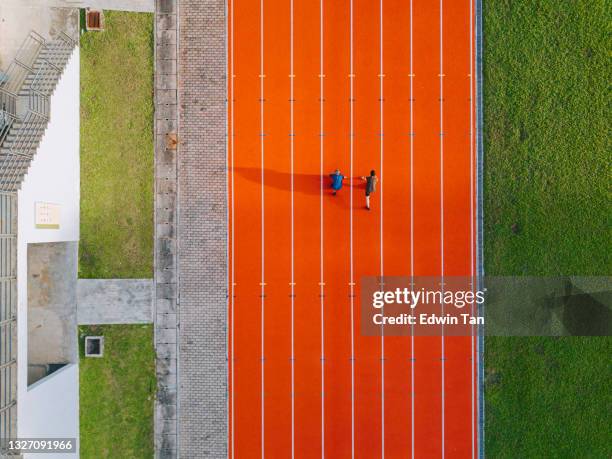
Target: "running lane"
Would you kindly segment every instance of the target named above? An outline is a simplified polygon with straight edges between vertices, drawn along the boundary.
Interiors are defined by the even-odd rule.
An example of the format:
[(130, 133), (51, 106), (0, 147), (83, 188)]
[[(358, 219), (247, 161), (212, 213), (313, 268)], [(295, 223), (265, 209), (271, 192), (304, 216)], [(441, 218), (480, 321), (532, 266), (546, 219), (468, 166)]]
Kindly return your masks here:
[[(260, 45), (260, 32), (255, 18), (259, 17), (259, 5), (254, 2), (248, 2), (235, 9), (232, 32), (230, 61), (233, 65), (230, 72), (233, 91), (230, 95), (230, 177), (234, 192), (231, 196), (231, 254), (232, 266), (230, 314), (230, 454), (234, 457), (251, 457), (252, 451), (260, 451), (262, 446), (262, 380), (261, 361), (262, 323), (261, 319), (262, 303), (260, 282), (262, 278), (262, 212), (261, 153), (262, 145), (259, 96), (260, 92), (260, 61), (258, 52), (253, 52), (251, 47)], [(244, 171), (250, 171), (251, 179), (245, 175)]]
[[(444, 276), (472, 276), (474, 240), (472, 236), (472, 181), (473, 153), (471, 146), (471, 73), (470, 44), (471, 6), (468, 1), (445, 1), (443, 7), (442, 21), (443, 25), (442, 47), (443, 63), (443, 112), (444, 150), (443, 173), (444, 179), (443, 202), (444, 240)], [(474, 342), (470, 336), (450, 336), (445, 338), (445, 372), (444, 383), (445, 405), (444, 449), (447, 457), (470, 457), (474, 453), (476, 428), (473, 410), (476, 400), (476, 382), (473, 378)]]
[[(344, 188), (335, 196), (330, 197), (329, 184), (325, 179), (323, 193), (323, 257), (324, 355), (324, 415), (323, 419), (324, 447), (326, 457), (350, 457), (353, 445), (352, 360), (352, 348), (354, 328), (350, 294), (351, 270), (350, 232), (351, 225), (351, 198), (347, 180)], [(322, 34), (319, 39), (321, 49), (320, 62), (320, 99), (323, 110), (321, 131), (323, 164), (322, 174), (326, 180), (328, 173), (339, 167), (344, 175), (350, 176), (351, 166), (351, 139), (349, 135), (351, 127), (349, 102), (350, 94), (349, 78), (351, 61), (350, 0), (323, 1), (320, 21)]]
[[(441, 3), (429, 0), (413, 0), (413, 102), (414, 118), (413, 133), (414, 137), (413, 148), (413, 212), (414, 276), (440, 276), (442, 260), (441, 181), (441, 134), (440, 38)], [(415, 457), (442, 457), (443, 434), (442, 377), (443, 360), (442, 339), (436, 336), (416, 336), (414, 342), (414, 449)]]
[[(381, 193), (383, 243), (381, 248), (383, 255), (382, 266), (383, 274), (396, 275), (411, 275), (410, 201), (411, 195), (410, 159), (411, 121), (410, 64), (411, 24), (410, 9), (403, 0), (387, 0), (383, 2), (382, 40), (380, 70), (381, 80), (379, 107), (381, 118), (381, 134), (379, 148), (382, 152), (381, 175), (385, 178)], [(386, 457), (411, 457), (412, 427), (411, 341), (409, 337), (387, 336), (384, 340), (384, 399), (385, 451)]]
[[(228, 1), (228, 147), (230, 214), (229, 406), (231, 458), (275, 457), (477, 457), (476, 341), (470, 337), (367, 337), (360, 334), (359, 284), (362, 276), (472, 276), (475, 250), (474, 146), (473, 7), (470, 1), (388, 0), (273, 0)], [(365, 210), (364, 185), (359, 178), (375, 168), (380, 180), (369, 211)], [(337, 196), (330, 195), (328, 174), (338, 167), (348, 177)]]

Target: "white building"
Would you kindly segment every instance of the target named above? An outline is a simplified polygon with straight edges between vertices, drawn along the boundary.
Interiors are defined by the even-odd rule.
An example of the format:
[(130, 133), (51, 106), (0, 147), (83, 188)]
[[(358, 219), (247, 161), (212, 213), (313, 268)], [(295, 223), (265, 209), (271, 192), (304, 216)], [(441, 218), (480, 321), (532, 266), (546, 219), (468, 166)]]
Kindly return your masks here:
[[(0, 350), (0, 438), (79, 438), (78, 372), (78, 352), (76, 310), (77, 253), (79, 231), (79, 51), (71, 37), (60, 34), (51, 39), (30, 33), (12, 64), (4, 71), (0, 86), (0, 178), (2, 243), (0, 256), (2, 271)], [(46, 457), (79, 457), (74, 454), (53, 454)], [(24, 454), (26, 458), (39, 456)]]

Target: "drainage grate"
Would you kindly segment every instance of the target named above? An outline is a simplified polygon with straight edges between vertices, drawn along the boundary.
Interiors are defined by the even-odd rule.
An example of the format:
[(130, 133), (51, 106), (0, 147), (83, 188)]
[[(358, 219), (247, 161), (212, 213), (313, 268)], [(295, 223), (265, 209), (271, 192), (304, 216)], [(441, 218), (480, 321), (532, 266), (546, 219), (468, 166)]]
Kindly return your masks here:
[(89, 31), (93, 30), (94, 31), (99, 31), (104, 29), (104, 19), (102, 11), (92, 10), (88, 10), (86, 14), (86, 22), (87, 30)]
[(104, 336), (85, 336), (85, 357), (103, 357), (104, 340)]

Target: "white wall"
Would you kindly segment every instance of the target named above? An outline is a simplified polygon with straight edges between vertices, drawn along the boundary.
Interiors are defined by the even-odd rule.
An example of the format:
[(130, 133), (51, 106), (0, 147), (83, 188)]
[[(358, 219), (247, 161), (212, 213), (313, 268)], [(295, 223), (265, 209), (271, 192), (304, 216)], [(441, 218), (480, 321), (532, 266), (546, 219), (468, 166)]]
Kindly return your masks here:
[[(50, 122), (40, 146), (18, 194), (18, 261), (17, 272), (18, 294), (18, 434), (20, 438), (43, 437), (78, 437), (79, 426), (78, 397), (78, 364), (67, 366), (40, 381), (27, 390), (27, 243), (40, 242), (78, 241), (79, 237), (79, 87), (79, 52), (76, 48), (51, 99), (50, 111)], [(54, 203), (61, 205), (59, 229), (35, 229), (34, 203), (38, 201)], [(45, 458), (77, 457), (73, 454), (62, 455), (45, 454)], [(40, 455), (25, 455), (36, 458)]]

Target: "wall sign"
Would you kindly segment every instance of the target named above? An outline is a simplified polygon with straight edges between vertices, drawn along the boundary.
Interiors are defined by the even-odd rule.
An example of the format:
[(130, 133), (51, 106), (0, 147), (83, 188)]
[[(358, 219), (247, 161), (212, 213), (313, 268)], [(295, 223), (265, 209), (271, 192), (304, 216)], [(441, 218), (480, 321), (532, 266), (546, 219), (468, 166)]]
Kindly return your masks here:
[(60, 205), (51, 203), (39, 202), (35, 202), (35, 227), (38, 229), (60, 229)]

